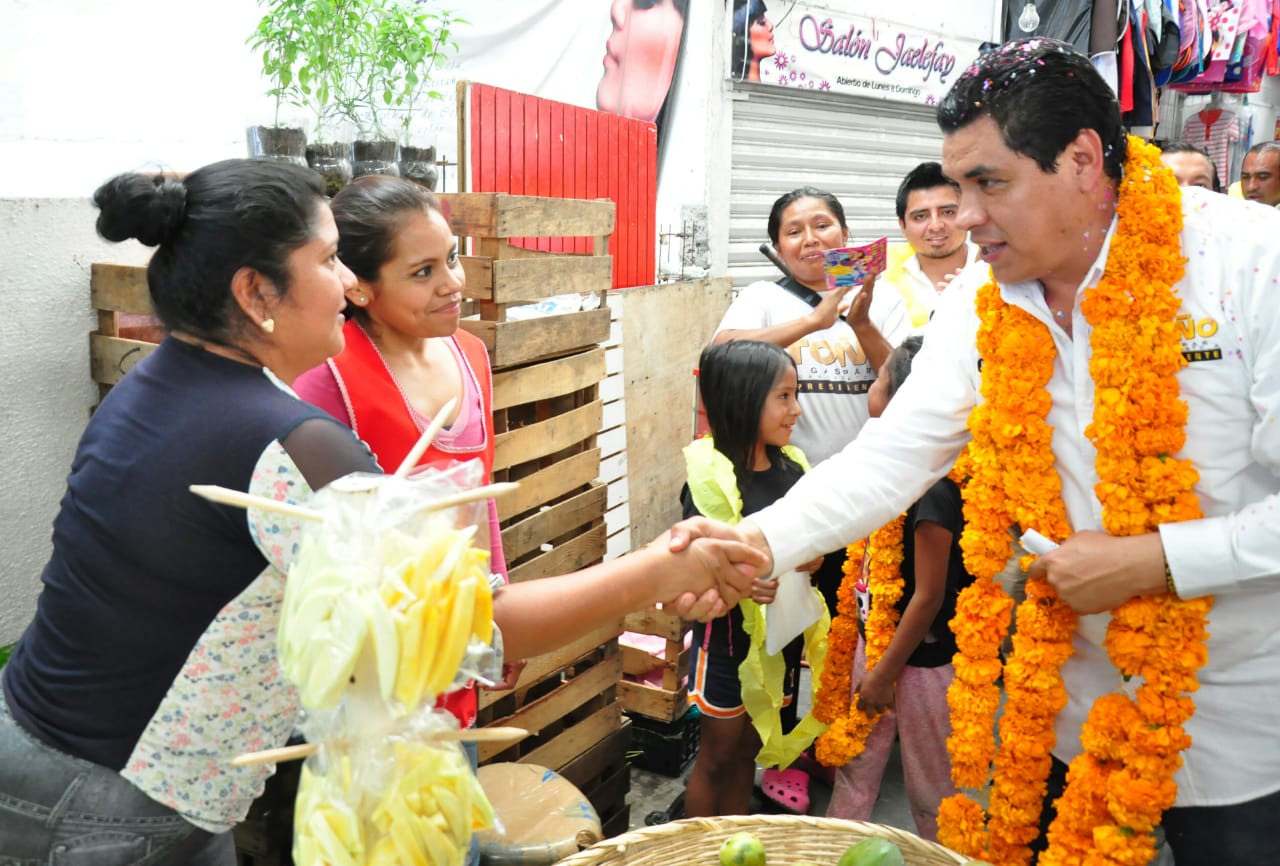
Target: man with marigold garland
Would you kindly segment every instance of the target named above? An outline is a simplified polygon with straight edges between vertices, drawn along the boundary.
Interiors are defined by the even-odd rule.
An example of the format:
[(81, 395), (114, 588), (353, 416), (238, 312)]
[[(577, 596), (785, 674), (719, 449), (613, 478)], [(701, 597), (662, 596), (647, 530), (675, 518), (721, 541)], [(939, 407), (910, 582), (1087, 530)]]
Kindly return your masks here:
[[(997, 864), (1148, 863), (1156, 852), (1155, 828), (1161, 825), (1178, 866), (1224, 866), (1273, 862), (1268, 824), (1280, 806), (1280, 414), (1280, 215), (1197, 189), (1181, 189), (1152, 146), (1125, 135), (1116, 98), (1088, 61), (1064, 43), (1032, 37), (986, 53), (959, 78), (938, 109), (945, 172), (962, 186), (958, 223), (979, 246), (990, 275), (955, 286), (942, 298), (910, 377), (886, 412), (846, 448), (814, 468), (784, 498), (731, 529), (702, 519), (677, 525), (673, 546), (702, 533), (744, 538), (769, 552), (778, 572), (868, 535), (900, 513), (959, 458), (965, 478), (965, 563), (976, 580), (958, 601), (949, 747), (954, 781), (963, 790), (993, 785), (987, 809), (963, 794), (944, 802), (939, 838), (950, 847)], [(1011, 657), (1000, 660), (1012, 604), (993, 579), (1014, 553), (1012, 538), (1032, 529), (1060, 545), (1032, 562)], [(1001, 684), (1006, 696), (997, 739), (993, 732)]]

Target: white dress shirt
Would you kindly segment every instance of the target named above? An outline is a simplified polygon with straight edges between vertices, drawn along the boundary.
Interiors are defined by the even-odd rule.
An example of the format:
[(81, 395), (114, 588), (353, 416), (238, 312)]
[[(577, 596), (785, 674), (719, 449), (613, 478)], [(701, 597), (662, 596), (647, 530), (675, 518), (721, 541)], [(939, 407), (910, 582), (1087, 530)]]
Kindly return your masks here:
[[(1280, 214), (1195, 188), (1183, 189), (1185, 275), (1174, 288), (1182, 298), (1183, 352), (1191, 360), (1178, 374), (1182, 397), (1188, 404), (1187, 443), (1179, 456), (1191, 459), (1201, 475), (1196, 488), (1205, 518), (1161, 527), (1160, 533), (1176, 586), (1182, 597), (1217, 596), (1209, 621), (1208, 664), (1201, 671), (1196, 714), (1186, 727), (1193, 740), (1177, 777), (1179, 805), (1223, 805), (1251, 800), (1280, 789), (1280, 246)], [(870, 533), (901, 512), (948, 469), (969, 438), (965, 421), (981, 395), (975, 298), (980, 282), (966, 278), (945, 293), (909, 377), (880, 419), (871, 420), (854, 442), (804, 476), (782, 500), (752, 516), (771, 546), (779, 573)], [(1090, 328), (1079, 308), (1084, 290), (1100, 280), (1115, 222), (1101, 253), (1078, 290), (1072, 316), (1074, 340), (1054, 324), (1038, 281), (1001, 286), (1002, 298), (1043, 322), (1057, 347), (1048, 420), (1068, 517), (1075, 529), (1101, 529), (1101, 507), (1096, 495), (1095, 449), (1083, 433), (1092, 416), (1094, 389), (1088, 370)], [(1095, 697), (1125, 686), (1101, 645), (1110, 614), (1080, 617), (1073, 655), (1062, 669), (1071, 700), (1058, 719), (1056, 756), (1068, 761), (1080, 751), (1079, 730)]]

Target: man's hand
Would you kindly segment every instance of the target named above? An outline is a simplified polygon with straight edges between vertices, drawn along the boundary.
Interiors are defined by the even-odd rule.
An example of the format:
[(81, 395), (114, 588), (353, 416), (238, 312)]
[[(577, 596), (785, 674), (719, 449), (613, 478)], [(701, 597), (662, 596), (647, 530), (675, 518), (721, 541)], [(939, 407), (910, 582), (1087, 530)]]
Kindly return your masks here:
[(674, 613), (684, 620), (693, 620), (706, 622), (724, 615), (729, 611), (730, 606), (725, 604), (717, 589), (709, 589), (700, 596), (690, 592), (663, 603), (663, 609)]
[(755, 546), (742, 540), (742, 533), (736, 528), (700, 516), (677, 524), (666, 537), (657, 539), (654, 544), (664, 544), (677, 563), (675, 592), (665, 604), (687, 619), (708, 620), (724, 614), (744, 596), (750, 594), (753, 580), (768, 574), (768, 557)]
[(1072, 609), (1081, 614), (1091, 614), (1111, 610), (1139, 595), (1165, 592), (1163, 547), (1158, 533), (1124, 537), (1114, 537), (1100, 531), (1081, 531), (1065, 540), (1058, 548), (1036, 559), (1028, 571), (1029, 577), (1044, 577)]
[[(674, 597), (664, 605), (674, 610), (683, 618), (706, 621), (723, 615), (738, 602), (739, 598), (751, 592), (751, 584), (755, 579), (767, 577), (771, 572), (771, 556), (763, 536), (753, 524), (743, 523), (733, 526), (703, 517), (695, 517), (677, 523), (670, 531), (667, 540), (668, 551), (675, 554), (686, 551), (706, 554), (701, 560), (707, 567), (716, 584), (708, 590), (688, 590)], [(711, 545), (704, 550), (699, 550), (700, 545)]]
[(773, 568), (772, 552), (763, 534), (755, 524), (748, 519), (733, 526), (701, 516), (683, 520), (672, 527), (669, 534), (669, 550), (674, 553), (684, 550), (693, 540), (700, 538), (715, 538), (745, 543), (753, 547), (764, 556), (764, 563), (759, 569), (760, 576), (772, 575)]
[(802, 565), (799, 566), (794, 570), (812, 575), (815, 572), (821, 567), (825, 560), (825, 556), (819, 556), (818, 558)]
[(847, 323), (855, 330), (870, 324), (869, 314), (874, 294), (876, 279), (873, 275), (864, 283), (853, 298), (845, 317)]

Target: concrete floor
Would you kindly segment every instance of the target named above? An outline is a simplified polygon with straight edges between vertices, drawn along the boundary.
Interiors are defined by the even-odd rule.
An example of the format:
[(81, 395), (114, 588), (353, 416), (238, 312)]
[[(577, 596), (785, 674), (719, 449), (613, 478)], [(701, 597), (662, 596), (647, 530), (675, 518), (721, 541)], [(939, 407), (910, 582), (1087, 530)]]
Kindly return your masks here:
[[(633, 766), (631, 771), (630, 812), (630, 830), (646, 826), (646, 819), (669, 809), (674, 801), (683, 793), (689, 767), (677, 778), (661, 775)], [(916, 832), (907, 802), (898, 752), (895, 746), (881, 786), (880, 796), (872, 815), (873, 822)], [(820, 780), (811, 779), (809, 815), (824, 816), (830, 797), (830, 788)], [(753, 796), (751, 811), (755, 813), (779, 812), (783, 810), (761, 794), (758, 785)], [(808, 667), (802, 669), (800, 689), (800, 711), (802, 715), (809, 711), (811, 694)]]
[[(655, 813), (665, 812), (683, 792), (689, 768), (678, 778), (660, 775), (633, 766), (631, 772), (630, 811), (630, 830), (646, 826), (646, 819)], [(911, 817), (902, 780), (902, 770), (895, 747), (881, 787), (880, 796), (872, 815), (873, 822), (895, 827), (915, 832), (915, 824)], [(811, 779), (809, 815), (824, 816), (830, 797), (830, 788), (820, 780)], [(751, 813), (771, 813), (784, 811), (762, 796), (757, 786), (752, 799)]]

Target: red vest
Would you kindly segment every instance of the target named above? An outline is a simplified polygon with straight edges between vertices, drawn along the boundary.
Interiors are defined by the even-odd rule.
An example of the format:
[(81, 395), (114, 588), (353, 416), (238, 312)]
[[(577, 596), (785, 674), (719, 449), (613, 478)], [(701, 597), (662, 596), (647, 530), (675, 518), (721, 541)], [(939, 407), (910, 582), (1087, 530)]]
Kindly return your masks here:
[[(421, 435), (404, 397), (370, 338), (353, 318), (343, 327), (346, 344), (343, 352), (327, 361), (344, 399), (351, 419), (353, 432), (370, 447), (380, 466), (387, 472), (394, 472)], [(492, 384), (488, 354), (483, 342), (460, 328), (454, 336), (470, 369), (479, 385), (483, 409), (484, 445), (473, 450), (445, 451), (431, 445), (417, 465), (441, 463), (480, 457), (485, 469), (485, 483), (491, 479), (494, 457), (494, 439), (492, 433)], [(460, 375), (467, 377), (468, 371), (462, 370)]]
[[(346, 404), (354, 433), (367, 444), (384, 471), (394, 472), (421, 435), (402, 394), (373, 343), (353, 318), (344, 325), (345, 348), (339, 355), (327, 361)], [(463, 377), (474, 374), (482, 397), (484, 438), (483, 445), (472, 450), (444, 451), (432, 444), (417, 464), (441, 464), (478, 457), (483, 461), (485, 484), (491, 479), (494, 456), (494, 438), (492, 434), (492, 381), (487, 351), (482, 341), (460, 328), (454, 335), (470, 370), (459, 371)], [(478, 708), (476, 691), (473, 687), (459, 690), (443, 697), (439, 704), (456, 716), (464, 728), (474, 723)]]

